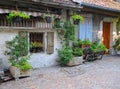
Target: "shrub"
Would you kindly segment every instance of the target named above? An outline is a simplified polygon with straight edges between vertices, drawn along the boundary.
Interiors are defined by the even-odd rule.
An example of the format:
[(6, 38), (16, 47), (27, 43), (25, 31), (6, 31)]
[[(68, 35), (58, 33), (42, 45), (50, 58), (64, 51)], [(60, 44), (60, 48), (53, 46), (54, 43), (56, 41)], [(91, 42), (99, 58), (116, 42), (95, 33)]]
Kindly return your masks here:
[(82, 48), (75, 47), (74, 49), (73, 47), (73, 55), (76, 56), (82, 56), (83, 55), (83, 51)]
[(30, 60), (30, 55), (28, 55), (28, 42), (26, 38), (27, 37), (23, 37), (19, 35), (17, 36), (12, 40), (10, 41), (6, 41), (6, 46), (8, 50), (5, 51), (5, 55), (9, 55), (9, 59), (11, 63), (11, 65), (21, 69), (24, 70), (32, 69), (31, 68), (31, 64), (28, 63), (29, 58)]
[(74, 58), (72, 49), (68, 48), (70, 47), (66, 47), (61, 50), (59, 50), (59, 54), (60, 60), (58, 61), (62, 66), (66, 65), (69, 61), (69, 60), (73, 60), (73, 56)]
[(120, 38), (119, 36), (116, 40), (115, 38), (115, 45), (113, 45), (113, 48), (117, 51), (119, 51), (120, 49)]

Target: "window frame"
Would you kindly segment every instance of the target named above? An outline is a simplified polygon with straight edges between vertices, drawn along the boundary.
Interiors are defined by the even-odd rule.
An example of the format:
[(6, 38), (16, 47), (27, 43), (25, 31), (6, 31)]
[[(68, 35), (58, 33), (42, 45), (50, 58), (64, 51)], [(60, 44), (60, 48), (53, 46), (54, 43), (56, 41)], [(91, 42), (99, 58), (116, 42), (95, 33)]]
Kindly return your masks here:
[[(29, 34), (29, 38), (28, 36), (29, 40), (28, 40), (30, 45), (31, 45), (31, 41), (30, 36), (31, 33), (34, 34), (35, 33), (39, 34), (39, 33), (43, 35), (42, 39), (43, 43), (42, 41), (43, 47), (43, 51), (38, 52), (40, 51), (37, 52), (37, 49), (36, 52), (32, 52), (30, 46), (29, 48), (29, 52), (32, 53), (44, 53), (45, 51), (45, 32), (32, 32), (27, 33)], [(34, 47), (34, 49), (35, 49), (35, 48)]]

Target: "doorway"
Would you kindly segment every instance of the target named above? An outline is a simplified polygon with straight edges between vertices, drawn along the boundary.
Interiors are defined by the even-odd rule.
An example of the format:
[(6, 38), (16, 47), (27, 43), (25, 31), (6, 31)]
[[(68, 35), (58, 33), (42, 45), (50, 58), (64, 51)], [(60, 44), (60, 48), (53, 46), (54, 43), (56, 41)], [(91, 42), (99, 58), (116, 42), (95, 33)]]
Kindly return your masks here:
[(102, 42), (106, 47), (108, 50), (110, 47), (110, 27), (111, 23), (109, 22), (103, 22), (103, 31), (102, 38)]

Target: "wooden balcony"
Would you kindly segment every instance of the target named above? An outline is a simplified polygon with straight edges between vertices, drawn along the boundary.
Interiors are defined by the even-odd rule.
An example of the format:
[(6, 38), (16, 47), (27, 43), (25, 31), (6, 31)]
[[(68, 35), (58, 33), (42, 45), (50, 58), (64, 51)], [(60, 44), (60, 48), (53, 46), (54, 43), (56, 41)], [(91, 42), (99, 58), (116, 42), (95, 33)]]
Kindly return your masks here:
[(2, 18), (4, 17), (0, 18), (0, 30), (5, 29), (21, 29), (19, 30), (25, 29), (25, 30), (29, 29), (27, 30), (32, 29), (30, 30), (35, 29), (52, 29), (53, 27), (53, 23), (46, 23), (46, 22), (42, 20), (42, 21), (38, 18), (32, 18), (28, 20), (22, 20), (19, 22), (11, 22), (9, 23), (6, 18), (7, 17)]

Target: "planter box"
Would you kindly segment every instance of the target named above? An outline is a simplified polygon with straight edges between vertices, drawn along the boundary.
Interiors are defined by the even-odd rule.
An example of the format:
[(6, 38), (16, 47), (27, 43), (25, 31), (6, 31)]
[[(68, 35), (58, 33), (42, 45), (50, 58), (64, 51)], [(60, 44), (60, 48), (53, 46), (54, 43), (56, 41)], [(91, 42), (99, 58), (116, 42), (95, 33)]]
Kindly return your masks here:
[(90, 47), (89, 43), (88, 45), (86, 44), (82, 44), (81, 47), (82, 48)]
[(74, 57), (74, 60), (70, 60), (67, 64), (67, 66), (74, 66), (82, 64), (84, 60), (83, 61), (83, 56), (79, 57)]
[(24, 71), (19, 69), (19, 68), (12, 66), (10, 66), (10, 72), (12, 76), (16, 79), (20, 77), (31, 76), (31, 70)]
[(75, 19), (77, 20), (74, 20), (74, 24), (77, 25), (79, 25), (80, 20), (79, 19)]
[(120, 51), (115, 52), (118, 54), (116, 55), (120, 55)]

